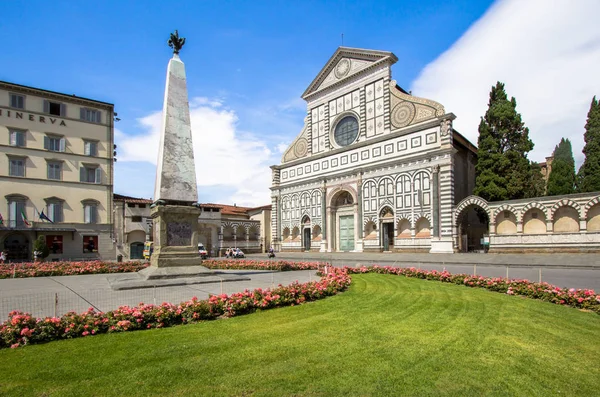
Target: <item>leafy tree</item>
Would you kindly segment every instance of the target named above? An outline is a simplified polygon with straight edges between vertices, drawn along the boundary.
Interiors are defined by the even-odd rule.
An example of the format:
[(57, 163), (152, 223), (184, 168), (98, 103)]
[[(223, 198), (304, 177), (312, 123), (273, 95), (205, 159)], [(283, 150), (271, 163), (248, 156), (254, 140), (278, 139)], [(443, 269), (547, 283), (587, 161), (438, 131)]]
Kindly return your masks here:
[(575, 164), (573, 156), (571, 142), (567, 139), (562, 138), (558, 146), (556, 146), (553, 154), (554, 158), (551, 166), (551, 170), (548, 181), (547, 193), (549, 196), (574, 193), (575, 189), (576, 176), (575, 171)]
[(530, 179), (528, 189), (526, 193), (526, 197), (539, 197), (545, 194), (546, 187), (546, 183), (542, 174), (541, 170), (541, 166), (536, 162), (531, 162), (530, 169)]
[(34, 241), (33, 245), (34, 257), (41, 259), (45, 259), (49, 255), (50, 251), (46, 244), (45, 240), (45, 236), (40, 236)]
[(589, 192), (600, 191), (600, 104), (595, 95), (590, 106), (586, 123), (584, 137), (585, 145), (583, 149), (585, 159), (579, 171), (577, 180), (578, 190), (582, 192)]
[(478, 160), (476, 166), (476, 181), (474, 193), (489, 201), (496, 201), (528, 197), (531, 192), (529, 185), (531, 181), (531, 166), (526, 154), (532, 150), (534, 145), (528, 135), (529, 131), (522, 121), (521, 116), (516, 110), (516, 101), (513, 96), (509, 101), (502, 82), (497, 82), (496, 86), (492, 87), (487, 110), (479, 125), (478, 152)]

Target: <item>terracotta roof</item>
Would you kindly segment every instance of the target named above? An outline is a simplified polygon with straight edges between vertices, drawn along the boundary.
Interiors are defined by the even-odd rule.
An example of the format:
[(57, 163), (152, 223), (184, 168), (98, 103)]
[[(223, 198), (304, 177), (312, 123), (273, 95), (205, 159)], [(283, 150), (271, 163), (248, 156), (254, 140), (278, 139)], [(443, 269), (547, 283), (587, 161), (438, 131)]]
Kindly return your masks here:
[(137, 198), (118, 194), (114, 193), (113, 196), (113, 200), (116, 201), (123, 201), (127, 203), (146, 204), (151, 204), (154, 202), (153, 201), (149, 199)]
[(248, 210), (270, 210), (272, 209), (272, 205), (270, 204), (268, 205), (267, 205), (256, 207), (251, 208)]
[(208, 203), (200, 203), (200, 207), (209, 208), (218, 208), (222, 214), (227, 215), (235, 215), (248, 216), (248, 211), (259, 209), (266, 209), (272, 207), (270, 205), (266, 206), (258, 207), (244, 207), (235, 205), (231, 205)]

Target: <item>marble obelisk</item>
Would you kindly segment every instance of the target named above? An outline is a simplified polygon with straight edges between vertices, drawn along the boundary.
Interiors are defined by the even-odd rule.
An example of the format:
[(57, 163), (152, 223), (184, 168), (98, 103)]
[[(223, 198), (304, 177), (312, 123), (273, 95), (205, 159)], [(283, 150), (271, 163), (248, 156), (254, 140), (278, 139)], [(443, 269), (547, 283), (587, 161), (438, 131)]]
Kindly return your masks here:
[(175, 31), (168, 42), (174, 53), (168, 64), (163, 109), (163, 121), (160, 140), (154, 198), (151, 214), (153, 221), (154, 251), (151, 257), (151, 267), (172, 267), (197, 266), (202, 263), (198, 251), (198, 218), (201, 212), (197, 205), (198, 198), (187, 89), (185, 67), (178, 54), (186, 40)]

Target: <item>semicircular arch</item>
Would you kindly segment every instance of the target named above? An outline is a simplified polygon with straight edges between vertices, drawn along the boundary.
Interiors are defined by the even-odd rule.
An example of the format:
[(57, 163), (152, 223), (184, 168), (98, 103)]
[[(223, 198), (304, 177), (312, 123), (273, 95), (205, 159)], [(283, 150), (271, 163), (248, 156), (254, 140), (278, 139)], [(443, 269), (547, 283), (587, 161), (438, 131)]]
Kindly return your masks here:
[(600, 203), (600, 196), (597, 196), (587, 202), (583, 208), (582, 214), (582, 218), (585, 219), (587, 218), (588, 212), (592, 207), (599, 203)]
[(580, 205), (573, 201), (569, 199), (562, 199), (554, 204), (551, 208), (550, 210), (550, 214), (551, 218), (553, 218), (557, 210), (561, 208), (562, 207), (571, 207), (576, 210), (580, 217), (582, 217), (582, 210)]
[(462, 200), (455, 208), (454, 216), (454, 220), (455, 226), (458, 222), (458, 220), (465, 210), (473, 206), (479, 207), (485, 211), (487, 215), (491, 218), (490, 213), (488, 202), (484, 199), (478, 196), (472, 195)]
[(521, 212), (521, 216), (524, 216), (530, 209), (535, 208), (540, 209), (544, 214), (546, 218), (546, 220), (550, 219), (549, 216), (549, 212), (548, 208), (544, 205), (536, 201), (533, 201), (524, 206)]
[(328, 193), (327, 198), (327, 202), (328, 206), (332, 206), (333, 207), (336, 200), (339, 196), (345, 192), (348, 192), (352, 197), (354, 203), (358, 203), (357, 192), (352, 186), (343, 185), (335, 188), (330, 192)]
[(515, 217), (517, 222), (521, 222), (522, 218), (522, 213), (509, 204), (504, 204), (494, 210), (493, 217), (491, 218), (493, 222), (497, 222), (497, 218), (500, 213), (506, 211), (510, 211)]

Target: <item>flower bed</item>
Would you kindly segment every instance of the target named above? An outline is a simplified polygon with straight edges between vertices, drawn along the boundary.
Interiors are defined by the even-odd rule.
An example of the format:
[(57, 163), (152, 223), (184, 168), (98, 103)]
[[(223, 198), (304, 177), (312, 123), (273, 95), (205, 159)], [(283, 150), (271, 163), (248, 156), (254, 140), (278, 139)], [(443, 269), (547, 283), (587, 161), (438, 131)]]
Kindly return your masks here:
[(476, 276), (464, 274), (452, 274), (446, 271), (431, 271), (414, 268), (404, 268), (376, 265), (371, 267), (362, 267), (358, 268), (344, 267), (343, 269), (350, 274), (367, 273), (392, 274), (451, 283), (477, 288), (482, 288), (511, 295), (517, 295), (581, 309), (590, 310), (600, 314), (600, 295), (589, 289), (570, 289), (558, 287), (545, 282), (537, 283), (521, 279), (510, 279)]
[[(113, 273), (134, 272), (141, 270), (149, 266), (149, 262), (141, 261), (118, 262), (98, 261), (93, 261), (69, 262), (66, 261), (62, 262), (52, 262), (4, 264), (0, 264), (0, 279), (11, 278), (18, 278), (73, 275)], [(210, 269), (261, 270), (275, 270), (282, 271), (305, 270), (316, 270), (319, 266), (319, 262), (300, 262), (278, 261), (246, 260), (219, 260), (210, 259), (202, 261), (202, 265)]]
[(98, 334), (167, 327), (176, 325), (216, 319), (220, 317), (231, 317), (271, 308), (296, 305), (334, 295), (344, 290), (350, 285), (351, 279), (347, 272), (341, 269), (330, 268), (328, 274), (324, 275), (321, 280), (300, 284), (296, 282), (286, 286), (281, 286), (271, 289), (259, 289), (226, 295), (214, 295), (206, 300), (199, 300), (194, 297), (189, 301), (174, 305), (166, 302), (161, 305), (148, 305), (141, 303), (135, 307), (123, 306), (116, 310), (103, 313), (91, 309), (81, 314), (70, 312), (59, 318), (35, 318), (28, 314), (16, 311), (11, 312), (7, 321), (0, 325), (0, 348), (14, 348), (28, 344), (41, 343), (55, 340), (89, 336)]
[(319, 262), (293, 262), (281, 260), (275, 261), (253, 260), (241, 260), (237, 259), (227, 260), (219, 260), (209, 259), (203, 261), (202, 265), (210, 269), (220, 269), (243, 270), (272, 270), (285, 271), (308, 270), (318, 270), (320, 265)]
[(0, 264), (0, 279), (11, 278), (42, 277), (47, 276), (57, 276), (74, 275), (93, 274), (112, 273), (135, 272), (145, 268), (150, 265), (146, 262), (140, 261), (118, 262), (95, 261), (65, 262), (18, 263), (12, 264)]

